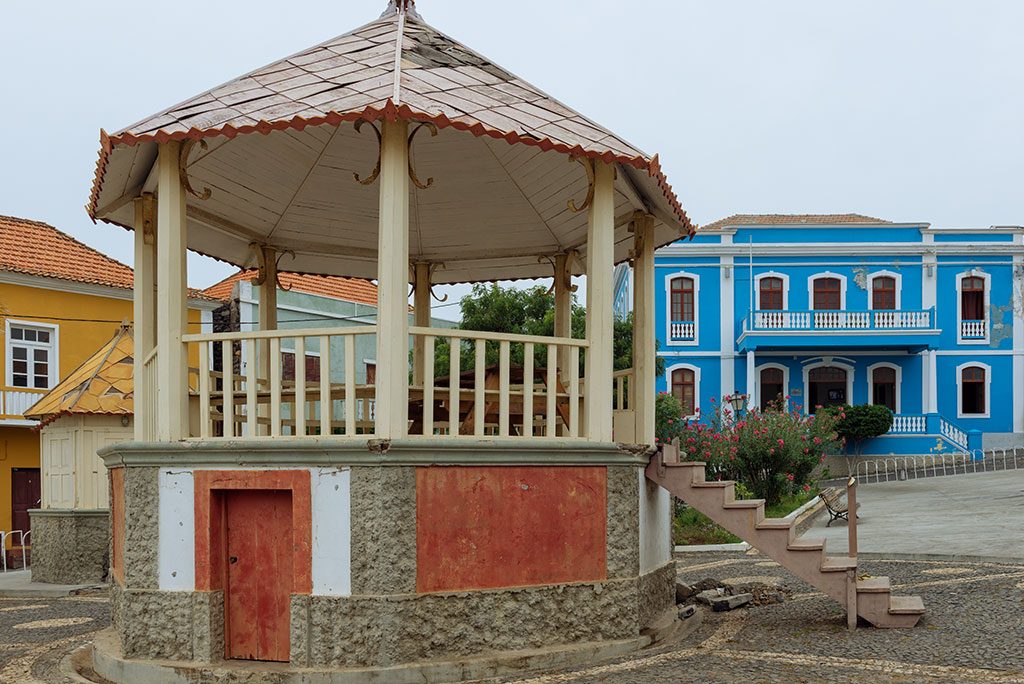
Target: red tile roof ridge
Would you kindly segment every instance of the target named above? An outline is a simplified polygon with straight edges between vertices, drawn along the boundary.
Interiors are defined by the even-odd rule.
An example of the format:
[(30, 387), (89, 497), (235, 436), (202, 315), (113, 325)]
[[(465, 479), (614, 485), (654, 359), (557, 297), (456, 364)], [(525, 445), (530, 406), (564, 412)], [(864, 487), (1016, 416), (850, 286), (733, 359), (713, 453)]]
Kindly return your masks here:
[(751, 225), (851, 225), (893, 225), (892, 221), (877, 218), (856, 213), (814, 214), (780, 214), (733, 214), (700, 227), (700, 231), (709, 231), (718, 230), (728, 227)]

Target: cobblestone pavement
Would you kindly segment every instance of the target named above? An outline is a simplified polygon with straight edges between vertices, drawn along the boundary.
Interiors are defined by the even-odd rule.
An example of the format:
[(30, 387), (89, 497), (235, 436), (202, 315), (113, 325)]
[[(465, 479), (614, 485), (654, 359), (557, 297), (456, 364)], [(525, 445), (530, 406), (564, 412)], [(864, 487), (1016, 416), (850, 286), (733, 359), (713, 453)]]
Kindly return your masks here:
[(104, 590), (69, 597), (41, 599), (22, 599), (0, 598), (0, 684), (64, 684), (68, 680), (58, 672), (59, 661), (70, 651), (90, 639), (91, 634), (109, 625), (109, 602)]
[[(704, 622), (694, 634), (674, 643), (657, 647), (614, 661), (585, 668), (499, 680), (521, 684), (580, 684), (773, 683), (788, 684), (920, 682), (1024, 683), (1024, 564), (939, 561), (896, 561), (862, 560), (862, 572), (890, 576), (898, 593), (922, 595), (928, 611), (914, 630), (879, 630), (867, 627), (850, 634), (845, 627), (845, 615), (838, 605), (763, 556), (754, 552), (691, 555), (679, 561), (679, 578), (692, 582), (708, 577), (722, 580), (761, 581), (787, 588), (793, 595), (782, 604), (744, 608), (728, 613), (704, 612)], [(56, 667), (63, 656), (109, 623), (109, 605), (104, 592), (58, 599), (0, 599), (0, 684), (68, 684)]]
[(727, 613), (704, 612), (704, 622), (695, 634), (670, 645), (652, 648), (607, 664), (575, 670), (501, 680), (523, 684), (574, 684), (763, 683), (801, 684), (805, 683), (968, 682), (1024, 683), (1024, 565), (973, 562), (861, 561), (861, 572), (890, 576), (897, 593), (922, 595), (927, 613), (913, 630), (884, 630), (867, 627), (848, 633), (843, 608), (765, 557), (753, 552), (691, 555), (679, 561), (679, 578), (691, 583), (707, 577), (723, 580), (762, 581), (789, 588), (794, 594), (782, 604), (743, 608)]

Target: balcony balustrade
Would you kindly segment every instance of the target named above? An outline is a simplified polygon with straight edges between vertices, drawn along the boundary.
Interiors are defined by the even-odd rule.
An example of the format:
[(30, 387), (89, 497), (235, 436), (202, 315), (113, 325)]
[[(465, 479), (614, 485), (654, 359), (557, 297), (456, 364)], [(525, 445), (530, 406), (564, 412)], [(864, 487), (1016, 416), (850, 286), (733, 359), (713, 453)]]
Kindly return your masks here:
[(670, 341), (675, 342), (693, 342), (696, 338), (696, 323), (693, 321), (672, 321), (670, 324)]
[(760, 310), (753, 312), (753, 331), (846, 331), (877, 330), (892, 331), (907, 330), (911, 331), (932, 329), (934, 310), (887, 310), (865, 311), (832, 310), (804, 311), (780, 310)]
[(985, 320), (962, 320), (960, 324), (960, 337), (964, 340), (983, 340), (987, 338), (988, 334), (987, 324)]

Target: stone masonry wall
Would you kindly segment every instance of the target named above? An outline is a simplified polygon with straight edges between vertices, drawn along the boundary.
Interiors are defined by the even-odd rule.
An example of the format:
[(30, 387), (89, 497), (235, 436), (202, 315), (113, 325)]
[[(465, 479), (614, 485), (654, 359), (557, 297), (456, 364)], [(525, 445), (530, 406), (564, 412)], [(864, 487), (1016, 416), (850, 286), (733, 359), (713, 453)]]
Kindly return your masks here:
[(30, 513), (32, 533), (32, 581), (59, 584), (87, 584), (100, 583), (106, 578), (109, 567), (108, 539), (110, 531), (109, 513), (105, 511), (61, 511), (45, 510)]

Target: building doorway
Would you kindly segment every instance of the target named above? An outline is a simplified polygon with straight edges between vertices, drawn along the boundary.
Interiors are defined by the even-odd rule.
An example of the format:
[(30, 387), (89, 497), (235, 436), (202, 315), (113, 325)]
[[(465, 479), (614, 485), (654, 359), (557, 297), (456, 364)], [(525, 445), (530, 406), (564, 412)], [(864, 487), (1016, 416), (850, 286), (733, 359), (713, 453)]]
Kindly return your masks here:
[(41, 502), (40, 473), (40, 468), (11, 468), (12, 530), (30, 531), (30, 520), (28, 510), (38, 508)]
[(814, 414), (818, 406), (824, 407), (848, 403), (847, 391), (848, 387), (848, 375), (846, 369), (835, 366), (820, 366), (809, 370), (808, 377), (808, 391), (807, 404), (809, 413)]
[(293, 557), (292, 492), (287, 490), (229, 490), (222, 492), (225, 524), (224, 558), (225, 564), (225, 641), (227, 658), (287, 662), (290, 658), (290, 600), (294, 579)]

